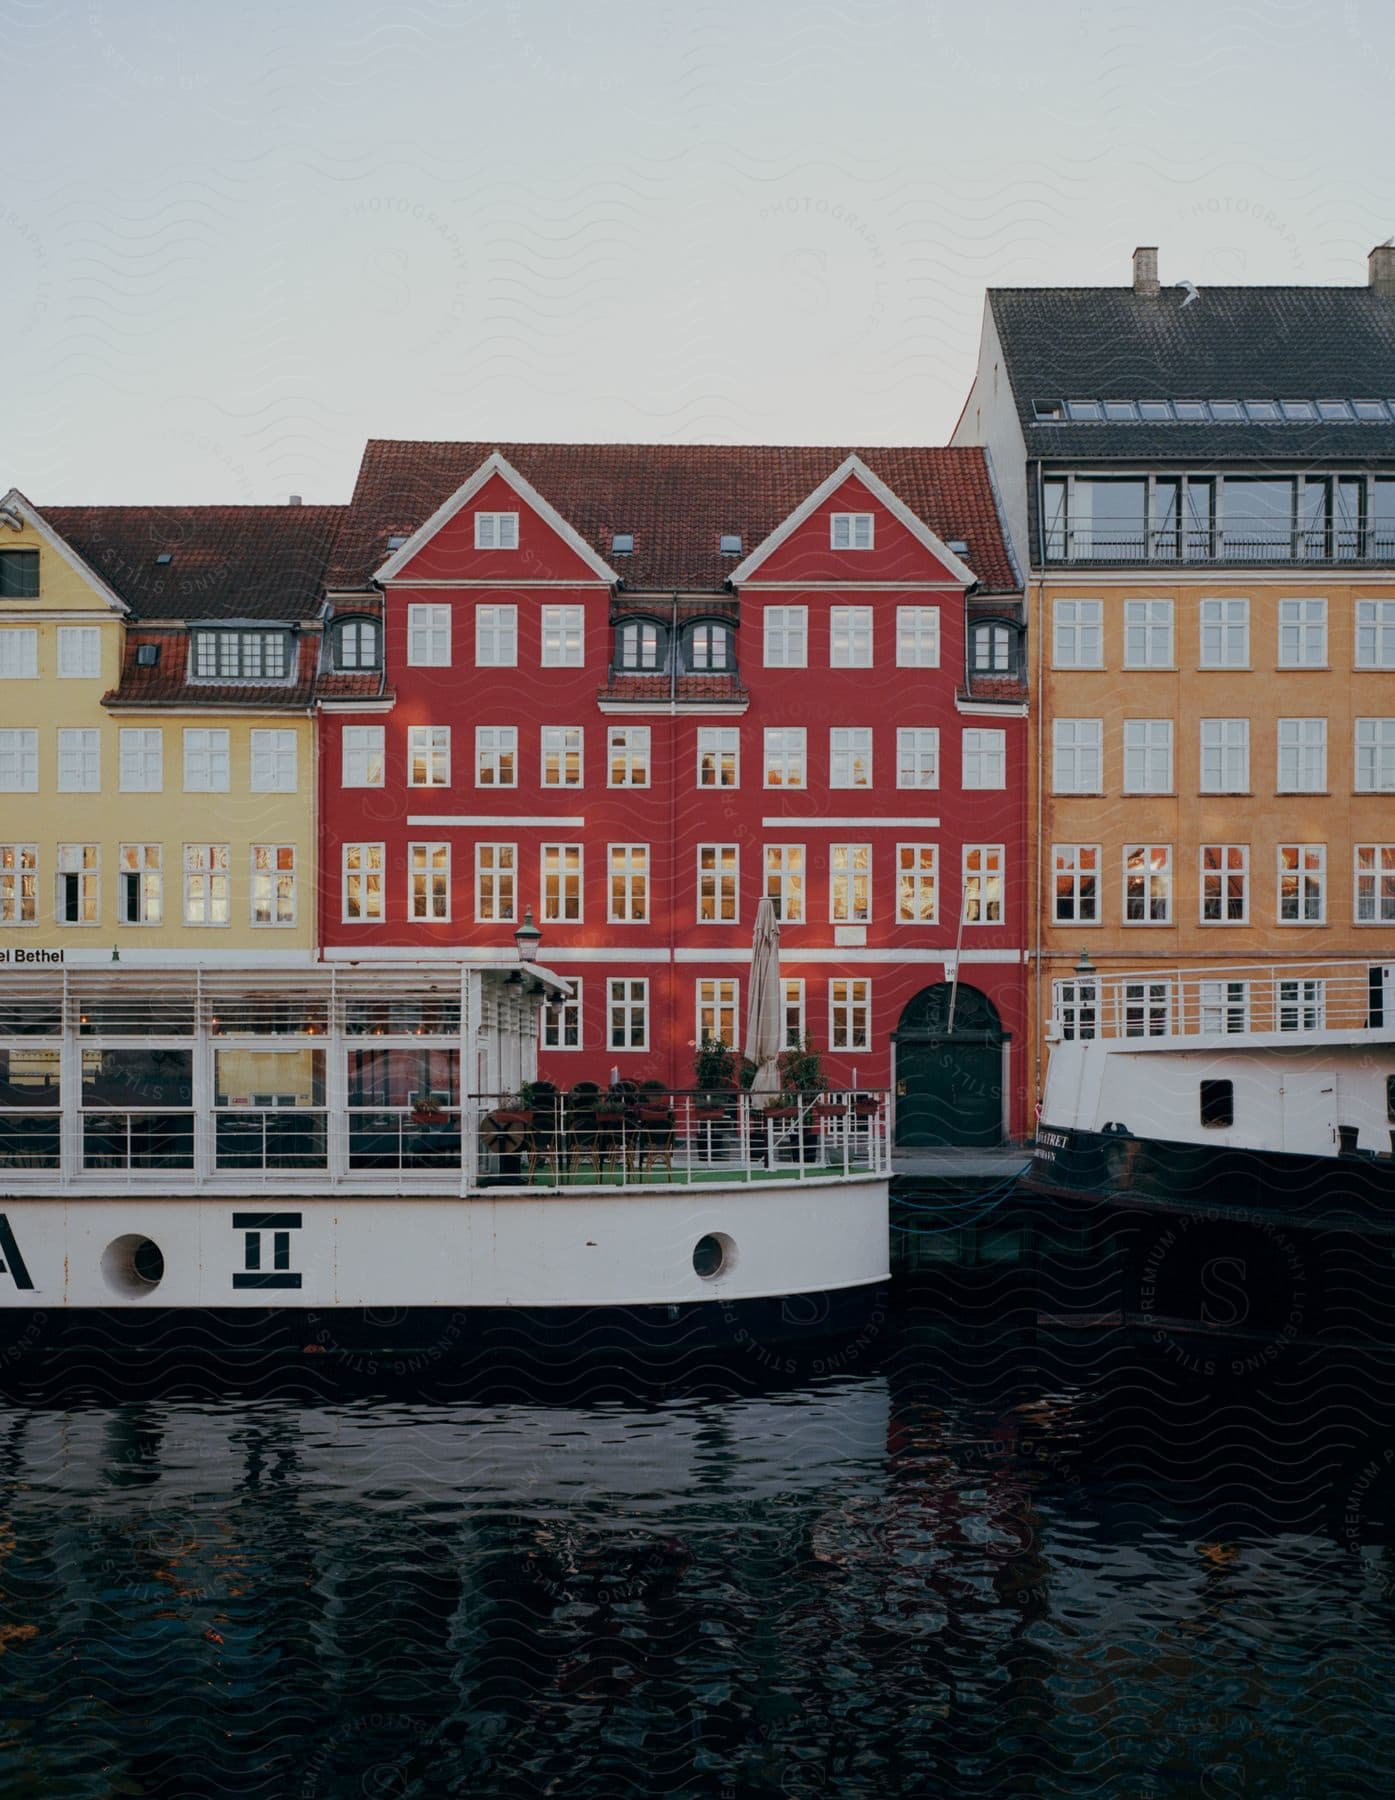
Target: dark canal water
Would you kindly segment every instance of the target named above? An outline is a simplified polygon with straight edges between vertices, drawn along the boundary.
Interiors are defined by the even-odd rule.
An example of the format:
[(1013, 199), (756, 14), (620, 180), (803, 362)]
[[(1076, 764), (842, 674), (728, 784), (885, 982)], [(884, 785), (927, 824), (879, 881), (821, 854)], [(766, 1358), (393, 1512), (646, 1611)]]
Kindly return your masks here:
[(413, 1393), (172, 1391), (126, 1402), (37, 1396), (8, 1406), (0, 1431), (0, 1795), (9, 1796), (590, 1796), (1321, 1795), (1388, 1793), (1395, 1728), (1395, 1434), (1382, 1378), (1358, 1370), (1340, 1387), (1297, 1354), (1228, 1388), (1135, 1354), (1080, 1371), (1004, 1339), (932, 1334), (902, 1315), (863, 1368), (823, 1379), (708, 1382), (680, 1393), (590, 1400), (537, 1390)]

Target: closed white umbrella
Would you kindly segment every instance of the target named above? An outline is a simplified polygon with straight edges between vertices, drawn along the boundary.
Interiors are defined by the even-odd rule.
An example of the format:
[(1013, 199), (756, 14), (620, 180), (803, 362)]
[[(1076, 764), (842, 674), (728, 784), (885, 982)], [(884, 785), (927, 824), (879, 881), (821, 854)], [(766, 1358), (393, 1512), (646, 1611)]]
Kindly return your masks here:
[(782, 1088), (778, 1059), (783, 1048), (784, 1013), (779, 964), (779, 926), (771, 899), (767, 895), (759, 903), (755, 920), (744, 1055), (757, 1067), (750, 1091), (756, 1095), (778, 1094)]

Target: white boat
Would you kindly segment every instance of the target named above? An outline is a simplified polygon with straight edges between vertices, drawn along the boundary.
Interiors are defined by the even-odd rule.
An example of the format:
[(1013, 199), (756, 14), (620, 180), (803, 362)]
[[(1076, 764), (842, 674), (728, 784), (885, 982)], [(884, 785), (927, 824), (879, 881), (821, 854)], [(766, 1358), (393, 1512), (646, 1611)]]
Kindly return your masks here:
[(486, 1333), (564, 1352), (606, 1341), (758, 1345), (856, 1330), (888, 1277), (889, 1102), (886, 1096), (806, 1095), (777, 1115), (740, 1093), (714, 1096), (630, 1087), (560, 1095), (536, 1080), (539, 1007), (566, 982), (532, 961), (511, 967), (443, 962), (267, 971), (85, 967), (7, 969), (0, 993), (0, 1342), (49, 1351), (81, 1343), (170, 1346), (173, 1332), (216, 1349), (279, 1343), (345, 1354), (462, 1350)]

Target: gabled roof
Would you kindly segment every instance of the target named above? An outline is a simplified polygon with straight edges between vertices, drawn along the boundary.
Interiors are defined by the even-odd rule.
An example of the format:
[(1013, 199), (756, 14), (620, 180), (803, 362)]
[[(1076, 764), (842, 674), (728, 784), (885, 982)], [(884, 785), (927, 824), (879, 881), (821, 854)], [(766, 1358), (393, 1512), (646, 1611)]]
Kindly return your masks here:
[[(409, 538), (496, 452), (539, 493), (633, 591), (719, 592), (742, 558), (719, 553), (720, 535), (740, 533), (745, 554), (761, 543), (853, 454), (943, 543), (962, 539), (969, 546), (965, 559), (987, 591), (1017, 591), (983, 452), (978, 448), (757, 446), (609, 444), (537, 444), (371, 440), (366, 448), (348, 515), (330, 566), (329, 587), (340, 591), (364, 587), (385, 562), (389, 534)], [(633, 533), (633, 554), (613, 554), (610, 540), (615, 533)]]
[[(49, 524), (142, 619), (255, 619), (306, 620), (317, 616), (327, 564), (346, 510), (342, 506), (52, 506), (41, 509)], [(163, 552), (172, 555), (169, 564), (155, 562)]]
[(1034, 417), (1035, 401), (1079, 399), (1311, 399), (1395, 398), (1395, 302), (1366, 287), (1203, 287), (1189, 305), (1181, 288), (1164, 286), (1157, 296), (1136, 294), (1132, 288), (992, 289), (988, 296), (1030, 456), (1111, 459), (1175, 457), (1280, 461), (1325, 458), (1383, 459), (1395, 456), (1395, 425), (1314, 422), (1262, 424), (1043, 424)]
[(57, 522), (47, 517), (43, 509), (36, 508), (18, 488), (12, 488), (0, 501), (0, 516), (8, 515), (23, 522), (56, 554), (63, 558), (80, 577), (91, 585), (96, 595), (116, 612), (125, 613), (128, 609), (122, 598), (71, 542)]

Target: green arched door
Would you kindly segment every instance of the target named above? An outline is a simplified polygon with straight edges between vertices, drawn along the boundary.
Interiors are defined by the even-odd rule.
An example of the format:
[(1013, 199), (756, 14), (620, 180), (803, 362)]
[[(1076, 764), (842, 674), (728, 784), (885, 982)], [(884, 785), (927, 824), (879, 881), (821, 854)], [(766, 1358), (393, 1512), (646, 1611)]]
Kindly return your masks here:
[(923, 990), (905, 1008), (895, 1033), (897, 1097), (896, 1144), (911, 1148), (948, 1145), (986, 1147), (1002, 1143), (1003, 1088), (1002, 1077), (1004, 1032), (995, 1007), (983, 992), (960, 983), (950, 1030), (950, 985), (942, 982)]

